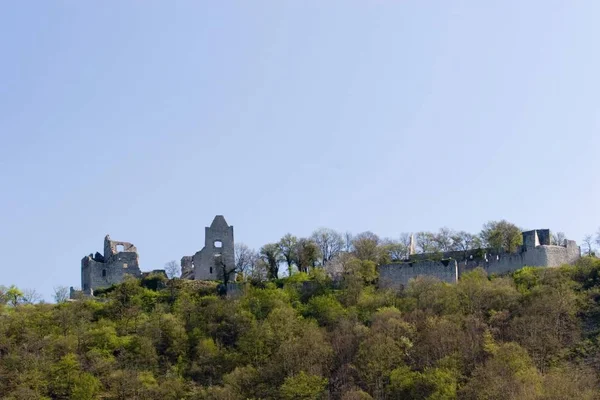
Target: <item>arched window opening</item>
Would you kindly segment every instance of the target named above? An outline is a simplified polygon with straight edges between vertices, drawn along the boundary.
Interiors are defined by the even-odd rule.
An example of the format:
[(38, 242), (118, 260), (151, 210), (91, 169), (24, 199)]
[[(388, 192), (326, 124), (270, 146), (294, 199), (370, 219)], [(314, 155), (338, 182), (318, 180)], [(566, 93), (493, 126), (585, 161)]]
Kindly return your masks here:
[(210, 274), (214, 273), (213, 272), (213, 267), (210, 267)]
[(222, 241), (218, 240), (214, 241), (214, 247), (217, 248), (222, 248), (223, 244)]

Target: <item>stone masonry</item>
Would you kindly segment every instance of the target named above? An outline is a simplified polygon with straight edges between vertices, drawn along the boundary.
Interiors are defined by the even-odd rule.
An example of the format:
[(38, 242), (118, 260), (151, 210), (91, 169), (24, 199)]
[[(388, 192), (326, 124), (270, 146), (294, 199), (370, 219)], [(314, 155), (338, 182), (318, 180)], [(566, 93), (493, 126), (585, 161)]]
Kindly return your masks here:
[(379, 286), (385, 288), (396, 288), (406, 286), (410, 280), (420, 276), (433, 276), (445, 282), (455, 283), (463, 273), (467, 272), (479, 267), (485, 269), (488, 274), (502, 274), (511, 272), (527, 266), (544, 267), (555, 267), (566, 264), (574, 264), (581, 256), (581, 250), (575, 241), (566, 240), (562, 245), (550, 245), (550, 229), (523, 232), (523, 244), (517, 253), (503, 253), (488, 249), (479, 249), (462, 252), (448, 252), (440, 254), (412, 254), (407, 262), (383, 265), (379, 267)]
[(128, 274), (140, 278), (142, 274), (139, 267), (139, 256), (136, 248), (132, 243), (115, 241), (111, 240), (109, 235), (106, 235), (104, 242), (104, 255), (97, 252), (93, 255), (91, 254), (83, 258), (81, 262), (81, 287), (84, 294), (92, 294), (95, 289), (106, 287), (122, 282), (124, 276)]
[(181, 278), (185, 279), (208, 280), (223, 280), (224, 276), (224, 270), (228, 271), (233, 269), (235, 265), (234, 244), (234, 235), (233, 226), (229, 226), (222, 215), (217, 215), (214, 219), (210, 227), (205, 227), (205, 244), (203, 248), (192, 256), (184, 256), (181, 260), (181, 267), (182, 271)]

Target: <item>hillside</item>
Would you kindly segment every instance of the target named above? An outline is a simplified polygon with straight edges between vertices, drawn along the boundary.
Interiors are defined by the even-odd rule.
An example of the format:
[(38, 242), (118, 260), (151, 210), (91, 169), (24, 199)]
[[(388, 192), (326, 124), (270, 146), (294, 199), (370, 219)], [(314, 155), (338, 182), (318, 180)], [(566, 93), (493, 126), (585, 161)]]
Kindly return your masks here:
[(168, 281), (156, 276), (142, 280), (130, 279), (96, 297), (58, 304), (12, 305), (5, 295), (0, 316), (0, 393), (4, 399), (345, 399), (599, 399), (598, 374), (600, 366), (599, 328), (600, 260), (582, 257), (578, 265), (555, 268), (525, 268), (505, 277), (488, 277), (481, 269), (468, 273), (455, 286), (425, 277), (414, 281), (401, 293), (376, 289), (376, 273), (369, 262), (359, 263), (335, 285), (319, 268), (284, 279), (243, 284), (239, 294), (218, 296), (216, 284), (175, 279)]

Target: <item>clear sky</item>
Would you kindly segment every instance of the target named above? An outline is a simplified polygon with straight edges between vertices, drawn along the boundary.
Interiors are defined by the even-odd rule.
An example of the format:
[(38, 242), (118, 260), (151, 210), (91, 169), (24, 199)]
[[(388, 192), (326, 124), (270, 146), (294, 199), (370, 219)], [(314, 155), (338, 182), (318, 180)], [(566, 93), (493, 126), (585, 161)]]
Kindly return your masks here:
[(578, 241), (598, 228), (598, 159), (600, 112), (600, 3), (596, 1), (395, 1), (389, 0), (211, 1), (2, 1), (0, 7), (0, 284), (34, 288), (50, 299), (53, 285), (80, 286), (80, 258), (102, 249), (104, 235), (137, 245), (143, 270), (151, 270), (203, 248), (205, 227), (220, 213), (235, 227), (235, 240), (256, 248), (289, 232), (302, 236), (321, 226), (357, 233), (368, 229), (382, 236), (396, 237), (402, 232), (448, 228), (478, 232), (485, 221), (505, 218), (524, 228), (550, 228)]

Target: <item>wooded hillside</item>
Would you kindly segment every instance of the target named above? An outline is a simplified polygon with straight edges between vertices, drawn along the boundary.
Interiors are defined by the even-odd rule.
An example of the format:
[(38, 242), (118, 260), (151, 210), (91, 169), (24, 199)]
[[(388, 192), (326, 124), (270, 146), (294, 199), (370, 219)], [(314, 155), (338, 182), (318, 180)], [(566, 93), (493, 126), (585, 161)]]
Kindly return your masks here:
[(243, 283), (240, 296), (219, 296), (215, 284), (152, 276), (141, 281), (131, 279), (102, 293), (98, 298), (52, 304), (20, 305), (18, 291), (4, 292), (0, 315), (0, 394), (6, 399), (348, 399), (598, 399), (600, 292), (600, 260), (584, 257), (578, 265), (552, 269), (524, 268), (507, 277), (489, 277), (480, 269), (463, 276), (456, 286), (425, 278), (415, 280), (401, 293), (377, 290), (373, 262), (354, 260), (338, 283), (334, 284), (320, 268), (269, 282)]

